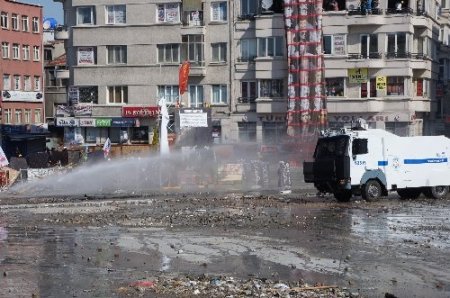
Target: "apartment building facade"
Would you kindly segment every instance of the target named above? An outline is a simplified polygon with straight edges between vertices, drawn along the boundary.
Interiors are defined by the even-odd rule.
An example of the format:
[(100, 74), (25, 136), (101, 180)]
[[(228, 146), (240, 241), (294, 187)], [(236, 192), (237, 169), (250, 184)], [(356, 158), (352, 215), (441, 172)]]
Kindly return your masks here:
[(355, 120), (360, 117), (368, 121), (371, 126), (384, 128), (399, 135), (445, 134), (444, 116), (446, 108), (444, 92), (448, 85), (448, 56), (442, 54), (448, 46), (448, 16), (442, 12), (447, 3), (438, 1), (382, 1), (369, 2), (360, 8), (358, 2), (344, 1), (338, 2), (338, 9), (324, 2), (323, 23), (323, 41), (325, 57), (325, 70), (329, 120), (330, 126), (338, 126), (344, 122)]
[[(228, 1), (150, 1), (142, 0), (112, 4), (108, 1), (99, 1), (89, 2), (78, 0), (62, 1), (65, 17), (65, 27), (55, 29), (55, 38), (65, 40), (67, 57), (69, 84), (69, 101), (73, 90), (76, 100), (76, 109), (83, 110), (83, 114), (60, 117), (56, 116), (56, 125), (63, 126), (75, 138), (74, 142), (92, 144), (101, 144), (109, 137), (113, 143), (143, 144), (152, 142), (152, 135), (158, 124), (158, 101), (163, 96), (170, 105), (172, 112), (178, 107), (201, 108), (206, 107), (211, 109), (211, 121), (220, 134), (222, 121), (226, 122), (229, 118), (230, 62), (229, 40), (230, 36)], [(190, 69), (188, 90), (180, 99), (178, 84), (179, 65), (185, 61), (190, 61)]]
[(44, 96), (42, 88), (42, 76), (43, 72), (42, 51), (42, 42), (43, 38), (42, 29), (42, 7), (13, 1), (1, 0), (0, 17), (1, 24), (0, 31), (1, 54), (0, 65), (0, 71), (3, 79), (0, 81), (2, 118), (1, 123), (10, 125), (39, 124), (43, 124), (44, 106)]
[[(128, 134), (131, 142), (150, 142), (153, 129), (157, 126), (156, 112), (158, 99), (163, 95), (174, 106), (210, 108), (214, 134), (221, 143), (278, 143), (286, 136), (287, 82), (288, 73), (284, 11), (284, 1), (203, 1), (199, 0), (171, 1), (148, 1), (142, 0), (111, 5), (108, 1), (87, 2), (79, 0), (57, 0), (63, 3), (66, 24), (54, 35), (66, 40), (69, 85), (75, 87), (78, 103), (92, 104), (91, 114), (61, 120), (60, 125), (71, 127), (83, 142), (103, 143), (107, 136), (118, 143), (124, 133)], [(446, 132), (445, 120), (448, 113), (447, 93), (449, 74), (448, 43), (449, 37), (447, 3), (437, 1), (425, 2), (402, 1), (401, 6), (394, 2), (388, 0), (368, 2), (337, 1), (337, 5), (323, 2), (323, 43), (328, 119), (330, 127), (338, 127), (362, 117), (373, 127), (381, 127), (400, 135), (438, 134)], [(188, 93), (178, 98), (178, 67), (186, 59), (191, 63)]]

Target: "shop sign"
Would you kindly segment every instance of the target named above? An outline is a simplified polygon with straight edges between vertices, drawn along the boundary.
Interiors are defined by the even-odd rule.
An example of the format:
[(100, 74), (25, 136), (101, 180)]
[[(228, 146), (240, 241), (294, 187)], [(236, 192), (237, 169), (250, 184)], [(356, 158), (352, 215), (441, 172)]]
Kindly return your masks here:
[(348, 73), (349, 83), (356, 83), (358, 84), (363, 83), (367, 83), (368, 79), (368, 69), (366, 68), (355, 68), (353, 69), (348, 69)]
[(377, 76), (376, 79), (376, 90), (384, 90), (386, 89), (387, 81), (387, 77), (385, 76)]
[(74, 127), (79, 125), (79, 119), (71, 117), (64, 117), (60, 118), (56, 118), (56, 126), (65, 127)]
[(94, 118), (79, 118), (79, 123), (80, 127), (95, 127), (96, 121)]
[(112, 118), (111, 125), (113, 127), (133, 127), (135, 124), (135, 119), (127, 118)]
[(3, 91), (2, 96), (2, 100), (6, 102), (7, 101), (12, 101), (31, 102), (43, 102), (43, 98), (42, 94), (38, 95), (40, 93), (38, 92), (17, 91), (6, 90), (8, 91)]
[(124, 117), (128, 117), (132, 118), (136, 117), (143, 118), (148, 118), (155, 117), (159, 115), (159, 107), (155, 106), (148, 106), (146, 107), (122, 107), (122, 116)]
[(110, 127), (111, 125), (112, 119), (110, 118), (102, 118), (100, 119), (96, 119), (95, 122), (95, 126), (98, 127)]
[(403, 113), (394, 113), (390, 114), (386, 114), (366, 115), (360, 115), (356, 114), (350, 115), (328, 115), (329, 122), (335, 122), (346, 123), (355, 122), (361, 118), (368, 122), (410, 122), (415, 120), (415, 114)]

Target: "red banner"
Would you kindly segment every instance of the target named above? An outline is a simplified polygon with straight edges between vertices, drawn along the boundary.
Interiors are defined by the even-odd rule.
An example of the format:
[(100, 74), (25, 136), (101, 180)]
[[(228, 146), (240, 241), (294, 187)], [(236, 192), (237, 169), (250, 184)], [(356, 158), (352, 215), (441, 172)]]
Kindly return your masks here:
[(159, 113), (159, 107), (155, 106), (149, 106), (145, 107), (122, 107), (122, 117), (133, 117), (148, 118), (155, 117), (160, 114)]
[(179, 89), (180, 95), (184, 95), (182, 94), (187, 91), (188, 79), (190, 68), (190, 64), (188, 61), (184, 61), (180, 67), (179, 72)]

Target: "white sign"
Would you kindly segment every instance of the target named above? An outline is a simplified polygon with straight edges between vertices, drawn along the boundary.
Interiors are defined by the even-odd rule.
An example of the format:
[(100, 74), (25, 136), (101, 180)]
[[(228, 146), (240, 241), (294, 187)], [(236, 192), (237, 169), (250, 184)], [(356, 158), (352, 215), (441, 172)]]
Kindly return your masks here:
[(68, 106), (62, 105), (57, 105), (56, 108), (56, 116), (59, 117), (65, 117), (70, 116), (72, 112), (72, 108)]
[(5, 154), (2, 148), (0, 146), (0, 167), (3, 167), (8, 165), (9, 163)]
[(92, 47), (79, 47), (78, 50), (78, 65), (91, 65), (95, 63), (94, 50), (94, 48)]
[(78, 87), (70, 86), (68, 90), (68, 95), (69, 101), (73, 104), (74, 104), (78, 103), (79, 99), (79, 89)]
[(5, 101), (14, 101), (33, 102), (43, 102), (43, 98), (42, 93), (39, 97), (38, 94), (40, 92), (35, 92), (15, 91), (3, 91), (9, 93), (9, 96), (5, 96), (3, 92), (2, 100)]
[(185, 127), (208, 127), (207, 118), (207, 113), (201, 112), (203, 113), (180, 113), (180, 128)]
[(71, 117), (64, 117), (62, 118), (56, 118), (56, 126), (65, 127), (71, 127), (78, 126), (79, 124), (79, 119)]
[(95, 127), (95, 119), (93, 118), (79, 118), (79, 123), (80, 127)]
[(93, 105), (91, 104), (76, 104), (78, 105), (74, 105), (73, 108), (74, 116), (91, 116), (92, 114)]

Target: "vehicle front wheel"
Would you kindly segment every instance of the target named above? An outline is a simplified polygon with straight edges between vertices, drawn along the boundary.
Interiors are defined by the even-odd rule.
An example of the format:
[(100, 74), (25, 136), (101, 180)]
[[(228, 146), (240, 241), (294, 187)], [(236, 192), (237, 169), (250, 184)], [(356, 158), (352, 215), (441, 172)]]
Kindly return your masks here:
[(352, 194), (351, 190), (341, 190), (343, 191), (336, 192), (334, 193), (334, 197), (340, 202), (349, 202), (352, 196)]
[(375, 200), (381, 197), (382, 195), (382, 189), (380, 183), (376, 180), (369, 180), (363, 185), (362, 194), (363, 199), (368, 200)]
[(429, 187), (425, 188), (424, 192), (425, 196), (429, 198), (440, 199), (446, 197), (449, 192), (449, 186), (436, 186), (432, 187)]

